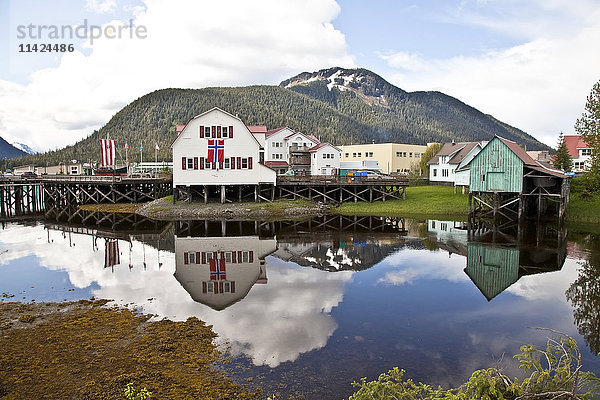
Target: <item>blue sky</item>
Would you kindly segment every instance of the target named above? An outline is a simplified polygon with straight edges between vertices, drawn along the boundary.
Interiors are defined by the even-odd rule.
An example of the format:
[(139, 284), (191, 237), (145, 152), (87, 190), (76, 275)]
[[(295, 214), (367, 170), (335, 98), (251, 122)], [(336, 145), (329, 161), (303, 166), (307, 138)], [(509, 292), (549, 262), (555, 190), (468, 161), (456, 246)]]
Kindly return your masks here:
[[(302, 71), (313, 71), (334, 66), (368, 68), (404, 90), (439, 90), (501, 120), (526, 131), (546, 144), (555, 145), (559, 132), (572, 133), (575, 120), (580, 116), (592, 85), (600, 79), (600, 52), (593, 50), (600, 41), (600, 3), (594, 0), (445, 0), (418, 1), (398, 0), (363, 1), (355, 0), (223, 0), (216, 2), (189, 0), (59, 0), (52, 2), (37, 0), (0, 0), (0, 80), (0, 135), (10, 142), (22, 142), (38, 150), (59, 148), (83, 138), (106, 123), (120, 108), (150, 91), (167, 87), (237, 86), (255, 84), (275, 84)], [(47, 38), (42, 40), (18, 37), (19, 26), (80, 26), (85, 23), (104, 29), (101, 37), (90, 43), (89, 38)], [(46, 41), (55, 44), (73, 44), (75, 51), (64, 53), (20, 53), (18, 47)], [(140, 26), (146, 30), (146, 37), (108, 38), (105, 29), (121, 30), (126, 35)]]

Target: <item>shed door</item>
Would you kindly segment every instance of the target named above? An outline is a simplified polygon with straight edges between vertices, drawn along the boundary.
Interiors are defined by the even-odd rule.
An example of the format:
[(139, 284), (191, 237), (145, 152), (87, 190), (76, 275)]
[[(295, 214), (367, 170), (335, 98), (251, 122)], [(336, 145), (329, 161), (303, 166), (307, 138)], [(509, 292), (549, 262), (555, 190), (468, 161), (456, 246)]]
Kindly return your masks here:
[(487, 180), (487, 190), (506, 190), (505, 185), (505, 179), (504, 175), (506, 175), (502, 172), (488, 172), (486, 182)]

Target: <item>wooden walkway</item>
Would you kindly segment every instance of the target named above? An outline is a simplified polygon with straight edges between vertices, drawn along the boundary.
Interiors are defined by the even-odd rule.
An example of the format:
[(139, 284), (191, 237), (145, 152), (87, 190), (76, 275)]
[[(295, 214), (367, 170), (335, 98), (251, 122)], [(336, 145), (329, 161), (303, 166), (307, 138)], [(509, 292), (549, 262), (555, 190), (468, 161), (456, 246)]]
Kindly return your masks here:
[(179, 200), (190, 202), (195, 201), (229, 203), (248, 201), (261, 202), (271, 202), (277, 200), (296, 200), (300, 199), (331, 204), (337, 204), (345, 202), (368, 202), (383, 201), (395, 199), (405, 199), (405, 190), (408, 185), (407, 178), (391, 177), (385, 179), (362, 177), (353, 179), (335, 176), (305, 176), (285, 177), (279, 176), (276, 185), (264, 183), (260, 184), (220, 185), (197, 185), (173, 188), (173, 201)]

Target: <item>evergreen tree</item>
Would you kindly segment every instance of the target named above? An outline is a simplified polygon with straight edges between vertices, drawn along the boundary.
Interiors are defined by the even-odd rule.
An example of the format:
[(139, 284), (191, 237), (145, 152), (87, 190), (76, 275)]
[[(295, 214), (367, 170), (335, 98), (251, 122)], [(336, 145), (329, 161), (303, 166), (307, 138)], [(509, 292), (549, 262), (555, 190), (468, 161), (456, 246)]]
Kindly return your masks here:
[(600, 190), (600, 80), (593, 87), (585, 105), (585, 111), (580, 118), (576, 121), (575, 128), (576, 132), (580, 134), (587, 145), (591, 147), (592, 151), (590, 168), (585, 175), (586, 179), (587, 189), (592, 192)]
[(553, 166), (564, 171), (569, 172), (572, 170), (573, 163), (572, 158), (569, 153), (566, 145), (564, 141), (563, 133), (561, 132), (559, 137), (559, 141), (558, 145), (557, 150), (553, 158)]

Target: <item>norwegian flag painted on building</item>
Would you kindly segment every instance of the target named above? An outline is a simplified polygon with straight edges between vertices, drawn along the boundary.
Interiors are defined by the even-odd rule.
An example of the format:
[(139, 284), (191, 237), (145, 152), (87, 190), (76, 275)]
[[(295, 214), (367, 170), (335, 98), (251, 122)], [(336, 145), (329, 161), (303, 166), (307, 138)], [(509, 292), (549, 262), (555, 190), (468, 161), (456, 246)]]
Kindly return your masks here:
[(101, 150), (102, 166), (111, 166), (115, 165), (116, 153), (116, 141), (107, 139), (100, 139)]
[(210, 279), (211, 281), (215, 281), (226, 280), (226, 268), (225, 261), (222, 257), (222, 259), (209, 259)]
[(120, 259), (118, 243), (118, 239), (107, 239), (105, 242), (105, 261), (104, 268), (112, 267), (115, 265), (120, 264)]
[(220, 162), (224, 162), (224, 140), (208, 140), (208, 154), (207, 158), (209, 162), (217, 163)]

